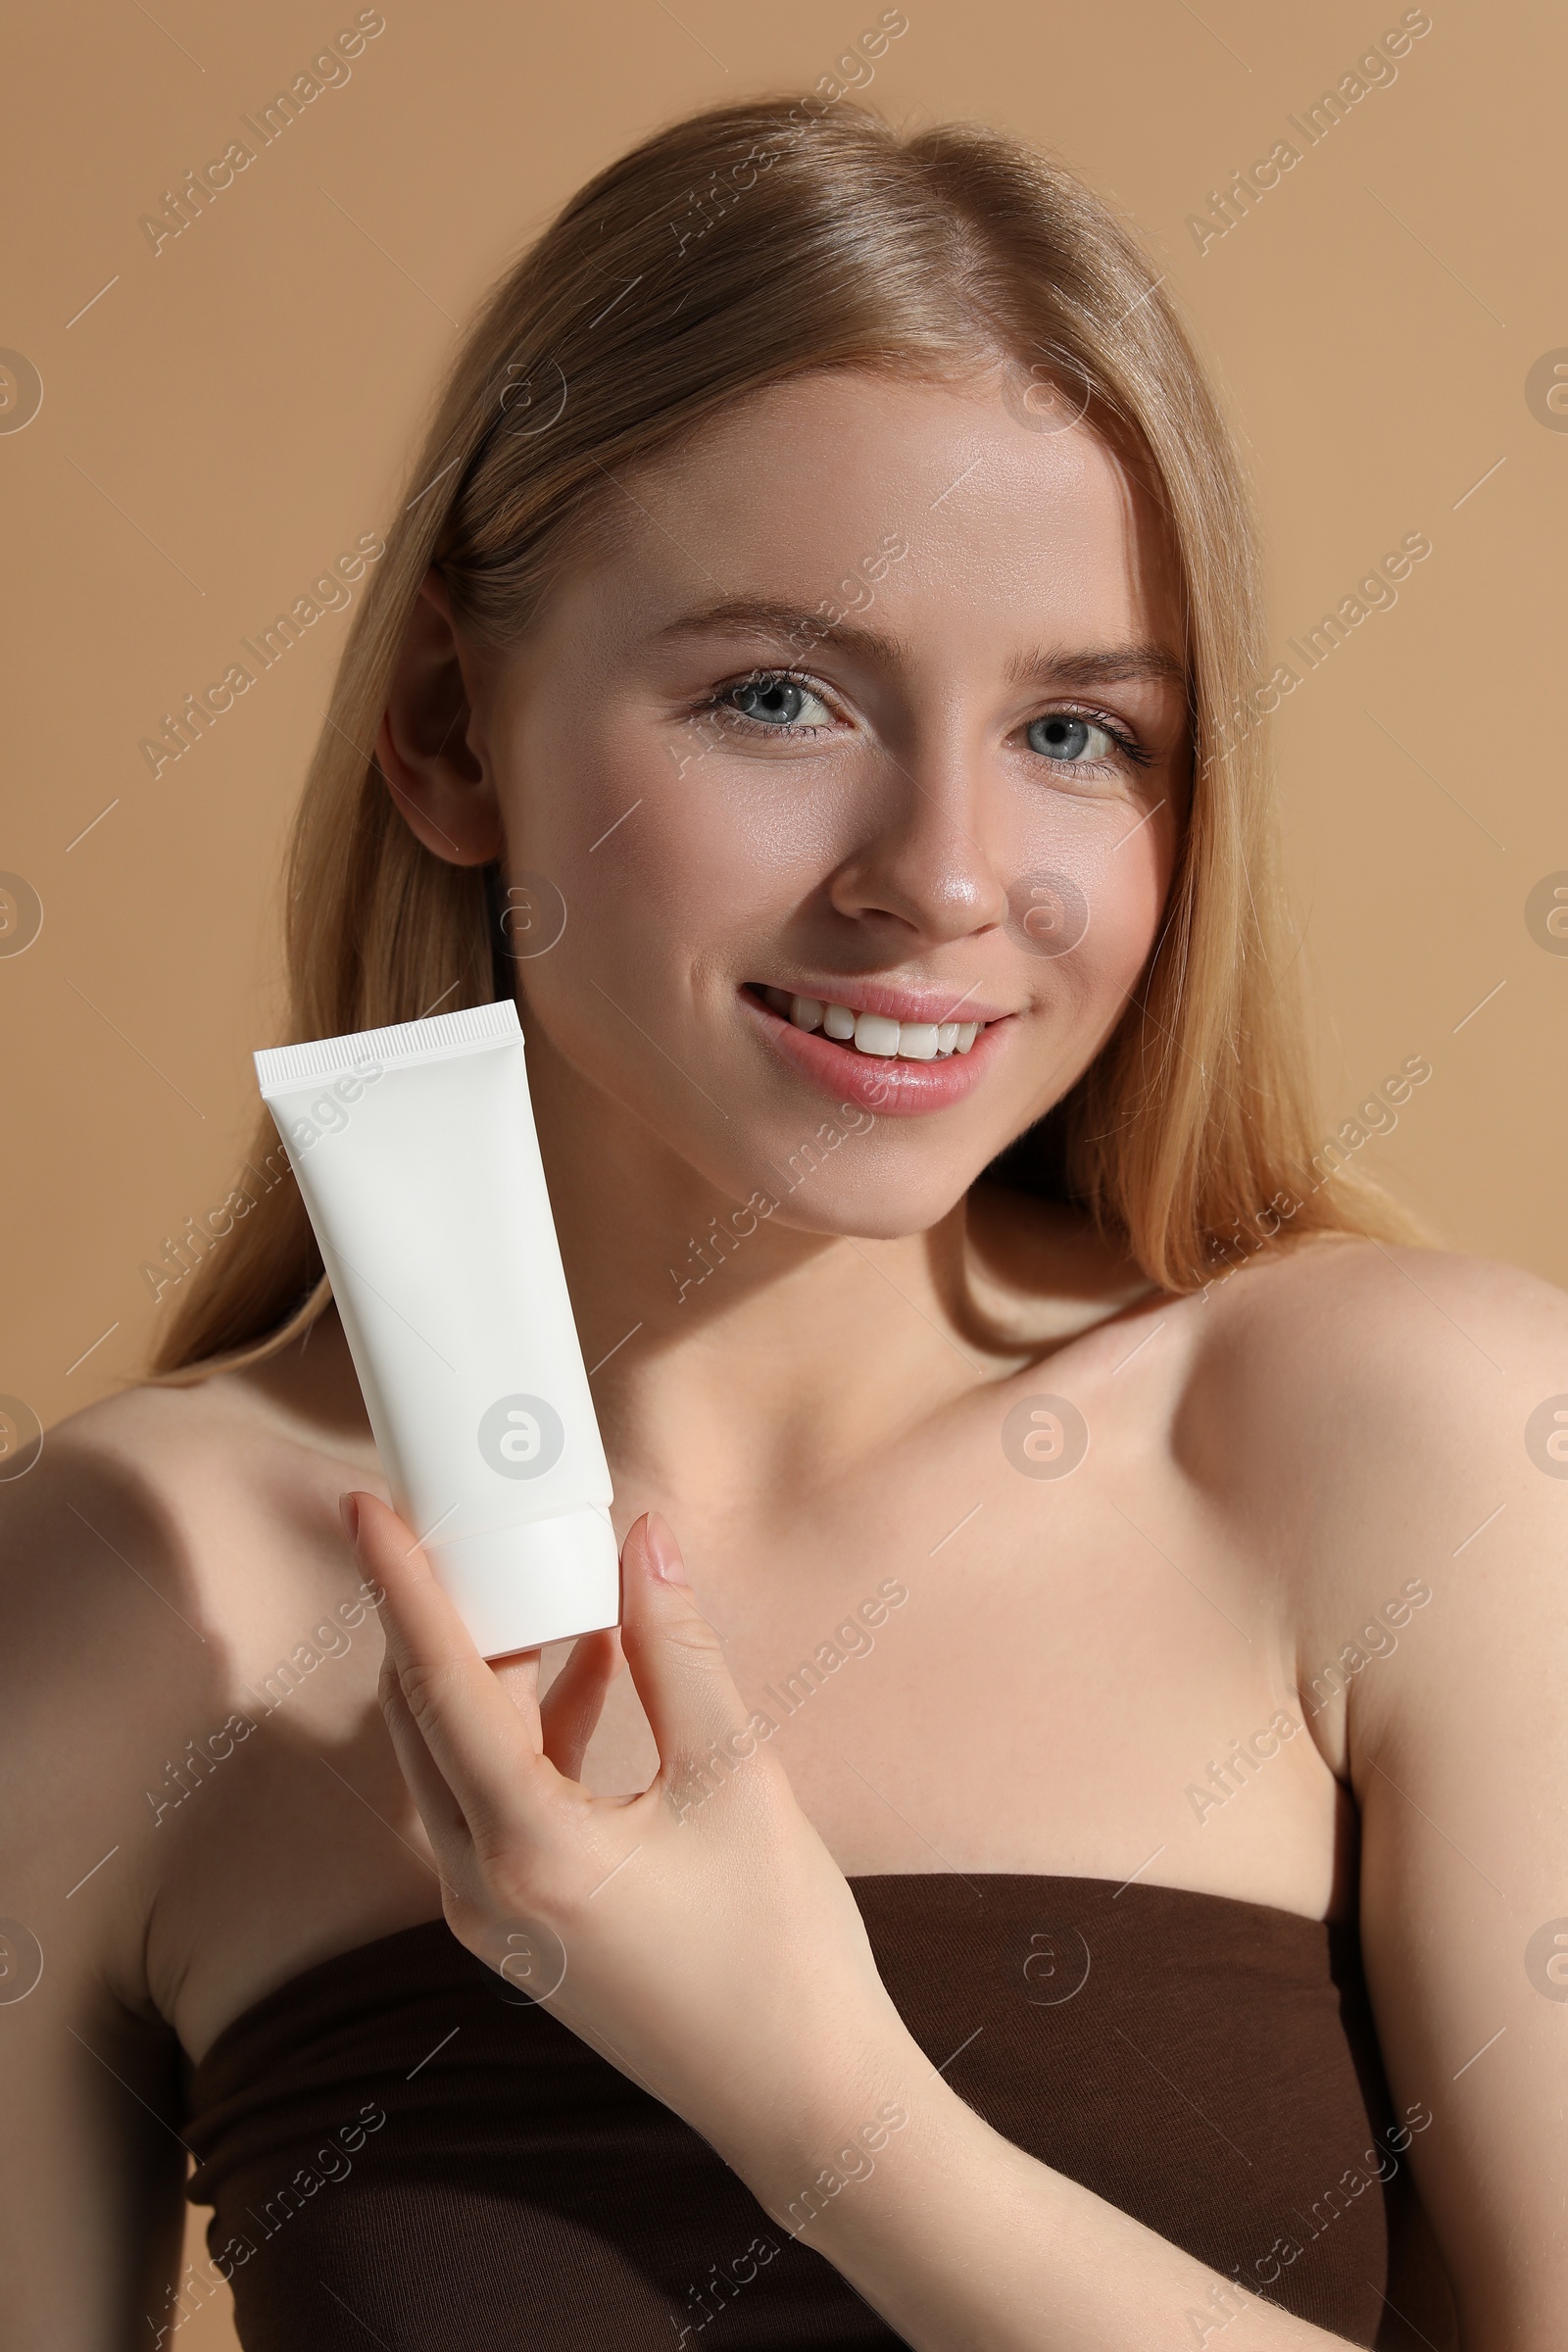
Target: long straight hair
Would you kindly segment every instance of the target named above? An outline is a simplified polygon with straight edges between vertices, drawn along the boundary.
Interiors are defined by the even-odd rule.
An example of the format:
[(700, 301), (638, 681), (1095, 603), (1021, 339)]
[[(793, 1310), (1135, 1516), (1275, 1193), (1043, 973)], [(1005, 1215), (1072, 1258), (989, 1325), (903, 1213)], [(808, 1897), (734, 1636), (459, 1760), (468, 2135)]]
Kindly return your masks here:
[[(482, 307), (440, 398), (345, 651), (295, 827), (287, 873), (286, 941), (294, 1041), (385, 1026), (499, 995), (494, 873), (450, 864), (422, 848), (401, 816), (371, 750), (420, 583), (435, 564), (463, 627), (488, 652), (516, 646), (564, 568), (612, 521), (626, 474), (670, 451), (742, 396), (808, 370), (853, 368), (952, 383), (999, 366), (1026, 412), (1054, 399), (1115, 442), (1164, 512), (1185, 606), (1193, 744), (1191, 800), (1158, 943), (1110, 1041), (1048, 1118), (1004, 1157), (1010, 1176), (1053, 1184), (1121, 1237), (1151, 1280), (1192, 1291), (1268, 1231), (1408, 1232), (1398, 1212), (1353, 1173), (1320, 1174), (1257, 709), (1264, 651), (1253, 523), (1235, 446), (1162, 282), (1123, 221), (1059, 164), (985, 128), (948, 124), (906, 138), (861, 107), (786, 98), (704, 111), (652, 136), (590, 180), (505, 276)], [(155, 1358), (156, 1376), (188, 1379), (281, 1348), (327, 1302), (328, 1290), (296, 1184), (288, 1175), (255, 1199), (203, 1262)], [(265, 1119), (257, 1158), (278, 1150)]]

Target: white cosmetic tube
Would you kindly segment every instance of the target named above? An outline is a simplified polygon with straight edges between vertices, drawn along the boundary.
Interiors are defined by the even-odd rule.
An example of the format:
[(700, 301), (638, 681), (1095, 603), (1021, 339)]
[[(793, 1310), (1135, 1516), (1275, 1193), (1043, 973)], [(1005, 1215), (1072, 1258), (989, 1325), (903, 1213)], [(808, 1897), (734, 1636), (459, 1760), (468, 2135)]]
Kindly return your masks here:
[(322, 1255), (394, 1500), (485, 1656), (499, 1656), (618, 1621), (618, 1550), (609, 1512), (612, 1490), (571, 1310), (535, 1132), (516, 1007), (506, 1001), (411, 1023), (255, 1054), (259, 1084), (287, 1149)]

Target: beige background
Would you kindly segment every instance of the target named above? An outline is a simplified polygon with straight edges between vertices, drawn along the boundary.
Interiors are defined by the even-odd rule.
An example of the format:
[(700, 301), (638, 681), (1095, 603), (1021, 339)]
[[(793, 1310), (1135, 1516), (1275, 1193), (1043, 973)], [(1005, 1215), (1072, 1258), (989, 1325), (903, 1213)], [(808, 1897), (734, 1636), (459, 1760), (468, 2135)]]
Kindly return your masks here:
[[(662, 119), (717, 97), (809, 87), (881, 13), (879, 1), (619, 0), (587, 11), (385, 0), (386, 30), (194, 224), (155, 256), (138, 222), (357, 16), (351, 0), (276, 0), (266, 12), (115, 4), (13, 19), (12, 126), (0, 154), (14, 222), (0, 340), (39, 370), (44, 402), (25, 428), (0, 434), (14, 588), (1, 862), (40, 896), (44, 926), (24, 954), (0, 956), (9, 1250), (0, 1383), (49, 1423), (134, 1374), (156, 1325), (140, 1263), (225, 1194), (255, 1100), (249, 1051), (276, 1037), (276, 859), (345, 627), (329, 614), (180, 762), (153, 781), (136, 746), (363, 532), (386, 524), (414, 428), (475, 295), (584, 176)], [(1277, 737), (1293, 884), (1313, 977), (1326, 1129), (1412, 1054), (1435, 1073), (1363, 1156), (1453, 1243), (1568, 1280), (1562, 1194), (1564, 956), (1537, 944), (1524, 919), (1531, 887), (1568, 865), (1557, 668), (1568, 437), (1526, 384), (1535, 363), (1568, 345), (1560, 228), (1562, 22), (1557, 11), (1438, 0), (1392, 85), (1371, 90), (1232, 231), (1200, 253), (1187, 222), (1236, 169), (1260, 158), (1402, 13), (1396, 1), (1100, 0), (1096, 7), (907, 0), (908, 31), (884, 56), (868, 95), (899, 122), (970, 116), (1052, 146), (1139, 220), (1214, 365), (1250, 453), (1270, 543), (1275, 646), (1314, 625), (1405, 532), (1425, 531), (1434, 553), (1286, 703)], [(211, 2312), (181, 2334), (191, 2347), (232, 2340)]]

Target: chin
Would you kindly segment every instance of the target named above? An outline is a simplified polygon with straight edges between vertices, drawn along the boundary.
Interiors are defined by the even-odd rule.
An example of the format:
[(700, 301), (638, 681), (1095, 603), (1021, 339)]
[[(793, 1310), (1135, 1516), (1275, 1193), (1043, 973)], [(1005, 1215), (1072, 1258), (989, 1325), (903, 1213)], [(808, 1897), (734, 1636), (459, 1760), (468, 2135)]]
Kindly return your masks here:
[(868, 1153), (863, 1170), (828, 1165), (805, 1182), (786, 1183), (787, 1170), (762, 1174), (758, 1187), (777, 1203), (768, 1221), (793, 1231), (869, 1240), (896, 1240), (927, 1232), (947, 1217), (968, 1190), (969, 1177), (956, 1181), (949, 1172), (936, 1182), (924, 1171), (910, 1170), (907, 1181), (899, 1183), (897, 1170), (873, 1163)]

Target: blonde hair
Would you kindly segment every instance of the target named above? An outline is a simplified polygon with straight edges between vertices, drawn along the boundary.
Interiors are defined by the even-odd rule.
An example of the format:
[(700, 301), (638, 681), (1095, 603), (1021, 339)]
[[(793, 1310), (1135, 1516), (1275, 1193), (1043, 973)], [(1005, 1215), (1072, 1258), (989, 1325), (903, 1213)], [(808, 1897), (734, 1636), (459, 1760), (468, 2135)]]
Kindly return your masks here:
[[(955, 381), (1001, 363), (1014, 386), (1054, 385), (1123, 450), (1163, 509), (1186, 601), (1194, 749), (1191, 804), (1160, 939), (1114, 1036), (1040, 1130), (1065, 1191), (1122, 1237), (1149, 1278), (1177, 1291), (1201, 1286), (1236, 1237), (1291, 1199), (1292, 1231), (1407, 1232), (1400, 1215), (1352, 1173), (1310, 1185), (1314, 1140), (1259, 727), (1245, 723), (1264, 662), (1254, 530), (1233, 442), (1164, 287), (1125, 225), (1061, 166), (985, 128), (948, 124), (905, 138), (863, 108), (786, 99), (708, 110), (659, 132), (594, 177), (498, 284), (453, 368), (353, 627), (298, 816), (287, 871), (291, 1040), (354, 1032), (488, 1001), (498, 992), (494, 900), (484, 870), (454, 866), (422, 848), (400, 815), (371, 750), (419, 586), (434, 564), (462, 625), (486, 649), (518, 642), (559, 575), (614, 514), (625, 473), (664, 454), (739, 397), (807, 370), (854, 368)], [(190, 1378), (280, 1348), (327, 1302), (318, 1253), (291, 1175), (257, 1199), (199, 1273), (154, 1361), (159, 1376)], [(264, 1119), (259, 1158), (277, 1148)]]

